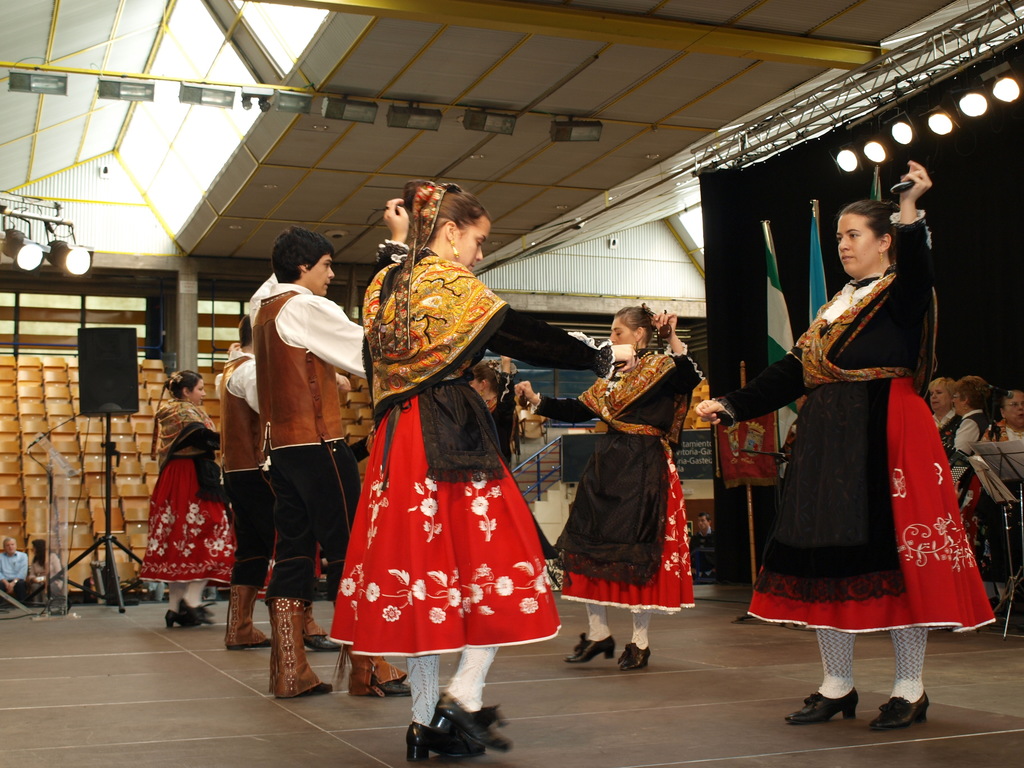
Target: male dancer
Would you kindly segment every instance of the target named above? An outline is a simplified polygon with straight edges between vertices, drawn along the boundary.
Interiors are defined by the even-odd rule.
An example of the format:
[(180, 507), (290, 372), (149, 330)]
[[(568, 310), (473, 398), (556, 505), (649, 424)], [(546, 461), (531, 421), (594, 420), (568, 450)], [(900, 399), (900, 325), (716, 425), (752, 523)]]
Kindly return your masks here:
[[(271, 690), (277, 698), (331, 692), (331, 685), (320, 681), (307, 663), (302, 640), (305, 606), (311, 602), (317, 543), (326, 559), (327, 590), (332, 599), (337, 595), (351, 524), (360, 492), (356, 459), (344, 439), (335, 367), (362, 377), (362, 330), (326, 295), (332, 272), (332, 247), (324, 236), (296, 226), (279, 234), (272, 251), (274, 277), (256, 293), (264, 297), (255, 308), (253, 331), (262, 439), (270, 458), (270, 478), (276, 498), (274, 517), (277, 538), (275, 565), (267, 593), (272, 629)], [(379, 657), (353, 657), (349, 694), (410, 695), (402, 672)]]
[[(221, 405), (221, 457), (226, 491), (231, 502), (237, 542), (236, 559), (232, 572), (225, 641), (228, 650), (271, 647), (271, 641), (252, 624), (253, 609), (259, 589), (263, 587), (274, 546), (274, 495), (267, 477), (262, 468), (264, 462), (258, 405), (255, 358), (253, 352), (251, 318), (245, 315), (239, 324), (240, 352), (229, 360), (218, 380)], [(316, 623), (312, 613), (312, 603), (305, 607), (303, 639), (306, 648), (316, 651), (339, 651), (341, 646), (330, 641), (325, 630)]]

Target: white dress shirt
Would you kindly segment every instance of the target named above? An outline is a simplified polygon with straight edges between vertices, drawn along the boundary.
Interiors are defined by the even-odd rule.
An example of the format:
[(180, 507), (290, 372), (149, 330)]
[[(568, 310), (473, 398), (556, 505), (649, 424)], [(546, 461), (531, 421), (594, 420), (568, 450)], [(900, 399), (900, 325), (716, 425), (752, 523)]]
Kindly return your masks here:
[(973, 450), (970, 445), (980, 441), (981, 431), (977, 423), (968, 417), (974, 414), (984, 412), (979, 409), (974, 409), (963, 415), (961, 423), (955, 434), (954, 443), (955, 449), (967, 454), (972, 454)]
[(253, 353), (242, 353), (241, 357), (247, 358), (249, 362), (244, 362), (238, 365), (228, 380), (227, 391), (234, 396), (245, 399), (250, 408), (258, 414), (259, 406), (257, 394), (257, 382), (255, 360)]
[(279, 283), (273, 276), (256, 291), (250, 301), (253, 322), (258, 316), (260, 303), (266, 299), (290, 291), (300, 294), (288, 300), (277, 316), (276, 326), (279, 336), (286, 344), (306, 349), (324, 361), (354, 375), (365, 378), (362, 360), (363, 331), (361, 326), (352, 321), (336, 303), (324, 297), (314, 295), (309, 289), (294, 283)]

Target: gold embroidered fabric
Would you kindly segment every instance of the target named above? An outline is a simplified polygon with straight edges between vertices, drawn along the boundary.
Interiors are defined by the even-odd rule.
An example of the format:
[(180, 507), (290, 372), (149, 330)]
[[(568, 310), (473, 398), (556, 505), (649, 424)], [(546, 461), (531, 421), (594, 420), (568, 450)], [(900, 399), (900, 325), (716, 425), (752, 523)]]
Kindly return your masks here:
[(388, 399), (421, 387), (430, 381), (460, 376), (472, 361), (466, 358), (453, 370), (453, 365), (506, 303), (485, 286), (466, 266), (433, 254), (420, 258), (414, 266), (410, 282), (408, 323), (396, 322), (396, 315), (402, 312), (403, 297), (396, 290), (381, 303), (381, 289), (387, 274), (399, 265), (379, 271), (367, 290), (364, 306), (364, 325), (373, 366), (373, 394), (375, 410), (382, 414)]
[[(187, 426), (194, 423), (198, 423), (210, 430), (214, 430), (214, 424), (207, 414), (198, 407), (187, 401), (174, 399), (165, 403), (156, 414), (155, 420), (159, 430), (159, 443), (158, 452), (159, 462), (161, 466), (165, 463), (168, 455), (175, 442)], [(203, 452), (197, 449), (196, 454)]]
[(615, 430), (630, 434), (653, 435), (676, 442), (679, 436), (689, 403), (684, 396), (678, 394), (675, 398), (673, 424), (667, 433), (651, 425), (626, 422), (619, 418), (631, 405), (665, 377), (675, 370), (676, 364), (673, 358), (662, 354), (646, 354), (641, 357), (633, 369), (623, 374), (614, 382), (607, 379), (599, 379), (578, 398), (582, 403)]
[[(888, 298), (887, 289), (895, 277), (895, 273), (884, 276), (874, 283), (871, 292), (860, 302), (852, 306), (830, 324), (823, 319), (823, 307), (814, 321), (797, 342), (796, 346), (802, 350), (804, 385), (810, 389), (827, 383), (864, 381), (912, 376), (915, 372), (905, 367), (882, 367), (851, 370), (844, 369), (829, 360), (830, 356), (838, 356), (867, 324)], [(836, 349), (833, 355), (833, 348), (842, 338), (842, 346)], [(852, 331), (844, 338), (851, 327)]]

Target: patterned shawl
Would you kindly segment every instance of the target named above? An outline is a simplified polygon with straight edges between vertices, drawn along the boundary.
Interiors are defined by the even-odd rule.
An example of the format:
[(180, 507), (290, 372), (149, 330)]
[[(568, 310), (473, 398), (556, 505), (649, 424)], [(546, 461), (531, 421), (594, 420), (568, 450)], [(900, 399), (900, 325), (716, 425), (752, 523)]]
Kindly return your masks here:
[[(214, 424), (202, 409), (187, 401), (174, 399), (165, 403), (158, 411), (155, 416), (155, 422), (158, 429), (158, 455), (160, 467), (164, 465), (176, 443), (184, 436), (198, 427), (202, 427), (214, 431)], [(204, 452), (196, 449), (196, 456)]]
[(621, 420), (620, 416), (634, 403), (653, 388), (659, 382), (675, 370), (676, 364), (673, 358), (667, 355), (648, 353), (642, 355), (633, 369), (619, 376), (617, 380), (600, 379), (578, 398), (583, 404), (613, 428), (623, 433), (655, 435), (661, 437), (663, 441), (677, 443), (682, 429), (689, 403), (684, 395), (675, 396), (673, 423), (667, 433), (650, 425), (632, 423)]
[(868, 324), (889, 298), (889, 288), (897, 275), (893, 272), (889, 272), (873, 284), (870, 293), (830, 323), (823, 318), (824, 311), (843, 294), (838, 294), (818, 311), (818, 315), (795, 345), (802, 353), (804, 384), (809, 389), (828, 383), (865, 381), (913, 376), (918, 391), (925, 387), (934, 366), (935, 299), (934, 294), (925, 318), (918, 362), (914, 370), (904, 367), (875, 367), (851, 370), (841, 368), (829, 358), (837, 358)]

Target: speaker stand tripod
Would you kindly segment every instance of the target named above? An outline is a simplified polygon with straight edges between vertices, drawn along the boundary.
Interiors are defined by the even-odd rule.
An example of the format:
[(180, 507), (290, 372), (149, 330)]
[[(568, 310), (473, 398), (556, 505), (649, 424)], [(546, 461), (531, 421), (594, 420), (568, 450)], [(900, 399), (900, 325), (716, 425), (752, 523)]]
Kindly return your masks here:
[[(104, 594), (95, 589), (69, 581), (76, 586), (98, 598), (104, 597), (107, 605), (117, 604), (120, 613), (125, 613), (125, 602), (114, 556), (115, 546), (141, 565), (143, 561), (112, 534), (112, 486), (113, 464), (115, 457), (119, 458), (120, 454), (111, 438), (111, 415), (108, 411), (105, 415), (105, 441), (103, 445), (105, 453), (105, 533), (96, 539), (91, 546), (69, 563), (67, 569), (69, 574), (73, 566), (101, 548), (105, 557), (105, 564), (103, 570)], [(116, 600), (112, 597), (111, 592), (116, 593)], [(135, 580), (131, 586), (137, 584), (139, 580)]]

